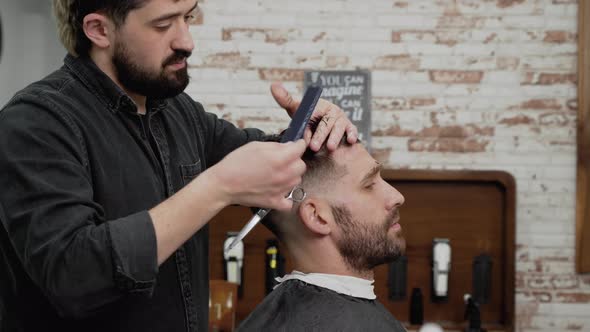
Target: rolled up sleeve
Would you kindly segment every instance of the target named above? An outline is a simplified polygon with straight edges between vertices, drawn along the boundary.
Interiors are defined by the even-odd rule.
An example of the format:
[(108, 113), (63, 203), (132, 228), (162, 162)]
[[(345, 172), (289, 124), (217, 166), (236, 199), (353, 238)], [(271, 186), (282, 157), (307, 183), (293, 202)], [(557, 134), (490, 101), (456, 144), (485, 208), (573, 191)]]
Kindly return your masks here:
[(157, 260), (157, 245), (155, 233), (151, 217), (147, 211), (142, 211), (120, 220), (116, 220), (108, 223), (110, 238), (112, 242), (112, 249), (113, 261), (115, 268), (115, 279), (116, 287), (121, 290), (127, 292), (143, 292), (151, 295), (158, 269)]

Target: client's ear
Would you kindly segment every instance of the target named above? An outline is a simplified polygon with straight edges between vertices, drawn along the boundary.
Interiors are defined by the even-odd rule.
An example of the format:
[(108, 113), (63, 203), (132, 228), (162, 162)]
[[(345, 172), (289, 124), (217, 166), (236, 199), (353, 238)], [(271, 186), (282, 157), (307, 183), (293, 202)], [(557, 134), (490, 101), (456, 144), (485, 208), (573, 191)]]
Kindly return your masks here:
[(320, 235), (329, 235), (332, 229), (333, 218), (330, 206), (326, 201), (312, 197), (304, 200), (301, 204), (298, 210), (299, 217), (304, 226), (312, 233)]

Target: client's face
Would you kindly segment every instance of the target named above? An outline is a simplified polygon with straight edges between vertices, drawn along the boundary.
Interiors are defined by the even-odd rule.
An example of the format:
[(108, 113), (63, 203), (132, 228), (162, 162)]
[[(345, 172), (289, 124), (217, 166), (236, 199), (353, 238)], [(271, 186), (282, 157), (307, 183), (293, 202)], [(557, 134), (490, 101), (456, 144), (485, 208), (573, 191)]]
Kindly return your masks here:
[(372, 269), (378, 265), (392, 261), (405, 252), (405, 241), (400, 223), (399, 207), (404, 203), (404, 198), (401, 193), (382, 179), (380, 173), (381, 165), (374, 160), (360, 143), (350, 147), (339, 148), (332, 156), (338, 166), (345, 166), (347, 171), (345, 175), (335, 183), (329, 194), (335, 220), (339, 227), (336, 240), (341, 254), (350, 267), (358, 271), (364, 271)]

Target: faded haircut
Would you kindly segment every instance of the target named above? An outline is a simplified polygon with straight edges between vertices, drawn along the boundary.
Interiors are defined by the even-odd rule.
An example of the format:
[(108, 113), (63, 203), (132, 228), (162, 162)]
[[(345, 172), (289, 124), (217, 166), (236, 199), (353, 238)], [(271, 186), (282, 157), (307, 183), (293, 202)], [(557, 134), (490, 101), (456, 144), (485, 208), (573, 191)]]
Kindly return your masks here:
[[(325, 142), (317, 152), (307, 148), (301, 159), (306, 163), (306, 171), (303, 175), (301, 184), (299, 186), (308, 192), (312, 188), (327, 188), (329, 191), (330, 185), (344, 174), (347, 170), (342, 166), (337, 166), (329, 151)], [(285, 214), (274, 210), (262, 219), (262, 223), (276, 236), (282, 240), (282, 230), (278, 225), (282, 222), (281, 218)], [(321, 123), (321, 118), (315, 118), (310, 120), (308, 126), (311, 130), (312, 134), (315, 133)], [(352, 146), (348, 143), (346, 133), (339, 142), (338, 147), (345, 146)], [(274, 140), (279, 141), (281, 136), (274, 136)]]
[(140, 8), (150, 0), (53, 0), (53, 11), (56, 19), (58, 35), (63, 45), (70, 54), (76, 56), (83, 56), (87, 55), (92, 45), (91, 41), (86, 36), (82, 27), (84, 17), (92, 13), (101, 13), (112, 19), (116, 27), (120, 27), (125, 21), (130, 11)]

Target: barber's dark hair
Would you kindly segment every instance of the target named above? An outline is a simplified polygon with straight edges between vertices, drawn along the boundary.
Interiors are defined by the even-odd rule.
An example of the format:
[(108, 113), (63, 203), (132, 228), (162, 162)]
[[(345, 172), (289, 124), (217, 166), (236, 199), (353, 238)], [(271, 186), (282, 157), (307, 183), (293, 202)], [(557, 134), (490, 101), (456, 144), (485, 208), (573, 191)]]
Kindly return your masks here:
[(150, 0), (53, 0), (53, 11), (56, 18), (59, 37), (62, 43), (69, 53), (75, 56), (87, 55), (91, 47), (91, 43), (84, 33), (82, 26), (84, 17), (91, 13), (101, 12), (111, 18), (117, 27), (121, 26), (125, 21), (129, 12), (144, 5)]
[[(326, 145), (327, 140), (317, 152), (307, 148), (301, 159), (306, 163), (306, 171), (303, 176), (302, 183), (299, 185), (304, 189), (312, 185), (321, 185), (325, 184), (329, 181), (335, 180), (342, 174), (342, 170), (338, 170), (334, 162)], [(261, 222), (274, 234), (280, 239), (282, 238), (280, 227), (276, 225), (282, 221), (277, 220), (277, 213), (271, 211)], [(321, 124), (321, 118), (314, 118), (309, 121), (308, 125), (313, 135)], [(266, 137), (265, 141), (280, 141), (282, 135), (275, 135)], [(349, 146), (352, 144), (348, 143), (346, 134), (344, 134), (338, 146)], [(258, 210), (253, 208), (253, 212)]]

